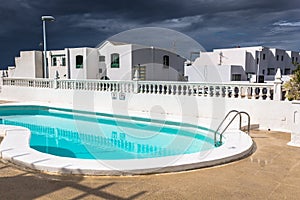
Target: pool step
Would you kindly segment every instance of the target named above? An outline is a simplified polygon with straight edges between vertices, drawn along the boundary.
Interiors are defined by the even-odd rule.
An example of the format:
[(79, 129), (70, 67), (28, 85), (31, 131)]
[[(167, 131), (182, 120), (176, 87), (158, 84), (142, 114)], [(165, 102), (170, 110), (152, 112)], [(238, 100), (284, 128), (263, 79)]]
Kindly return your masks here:
[[(258, 130), (259, 128), (259, 124), (250, 124), (250, 130)], [(244, 126), (242, 126), (241, 129), (243, 131), (247, 131), (248, 127), (248, 125)]]

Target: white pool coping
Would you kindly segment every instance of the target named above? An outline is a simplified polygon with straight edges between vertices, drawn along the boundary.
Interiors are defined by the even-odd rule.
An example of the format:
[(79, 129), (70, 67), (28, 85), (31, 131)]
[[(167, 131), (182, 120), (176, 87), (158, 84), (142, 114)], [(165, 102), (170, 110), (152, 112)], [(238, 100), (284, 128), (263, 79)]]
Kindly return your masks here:
[(145, 174), (180, 171), (218, 165), (242, 158), (250, 154), (253, 148), (253, 142), (250, 136), (243, 132), (238, 130), (230, 130), (225, 132), (223, 139), (224, 144), (217, 148), (210, 150), (191, 154), (187, 154), (175, 156), (170, 156), (154, 158), (122, 160), (96, 160), (69, 158), (56, 156), (40, 152), (30, 148), (29, 143), (31, 133), (29, 129), (22, 127), (14, 126), (0, 125), (0, 136), (4, 137), (4, 138), (0, 145), (0, 157), (5, 160), (21, 166), (40, 171), (45, 172), (63, 174), (105, 175), (122, 175)]

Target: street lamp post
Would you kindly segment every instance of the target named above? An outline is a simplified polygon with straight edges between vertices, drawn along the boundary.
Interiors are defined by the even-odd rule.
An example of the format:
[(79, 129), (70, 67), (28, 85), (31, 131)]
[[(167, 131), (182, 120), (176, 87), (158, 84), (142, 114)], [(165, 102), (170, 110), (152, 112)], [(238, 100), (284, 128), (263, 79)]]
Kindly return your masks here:
[(47, 57), (46, 38), (46, 21), (55, 21), (55, 18), (52, 16), (42, 16), (41, 18), (43, 22), (43, 39), (44, 55), (44, 63), (43, 61), (44, 67), (43, 65), (44, 71), (44, 78), (48, 78), (48, 70)]

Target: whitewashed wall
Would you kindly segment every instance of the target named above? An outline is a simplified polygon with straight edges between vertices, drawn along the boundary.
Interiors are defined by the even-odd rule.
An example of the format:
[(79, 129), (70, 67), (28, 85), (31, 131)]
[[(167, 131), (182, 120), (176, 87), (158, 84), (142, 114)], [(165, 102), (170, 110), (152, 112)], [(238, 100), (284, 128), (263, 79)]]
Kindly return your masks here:
[[(27, 87), (11, 86), (2, 86), (0, 96), (1, 100), (17, 101), (22, 102), (34, 101), (39, 102), (50, 103), (54, 105), (66, 105), (71, 106), (75, 109), (82, 109), (101, 112), (107, 112), (119, 114), (125, 114), (129, 112), (137, 112), (148, 113), (149, 116), (157, 114), (174, 115), (180, 119), (201, 118), (207, 119), (211, 118), (219, 121), (225, 116), (227, 112), (233, 109), (247, 112), (251, 115), (251, 124), (259, 124), (261, 129), (266, 129), (292, 132), (292, 125), (295, 120), (295, 111), (299, 112), (300, 104), (291, 104), (293, 102), (283, 101), (231, 98), (207, 97), (195, 96), (165, 95), (159, 94), (125, 93), (126, 97), (125, 100), (112, 100), (112, 92), (102, 91), (78, 90), (71, 90)], [(296, 117), (300, 116), (298, 113)]]
[(210, 66), (205, 65), (201, 65), (193, 64), (194, 65), (186, 66), (185, 69), (185, 73), (188, 77), (188, 81), (193, 82), (230, 82), (231, 80), (231, 66), (225, 65), (221, 66), (217, 65), (216, 66), (208, 65)]
[(21, 51), (20, 53), (20, 57), (16, 57), (15, 60), (15, 69), (13, 69), (13, 73), (11, 70), (10, 75), (12, 75), (13, 77), (17, 77), (36, 78), (41, 78), (43, 77), (42, 58), (42, 52), (38, 51)]
[[(68, 56), (67, 58), (68, 52), (67, 54), (68, 49), (65, 49), (63, 50), (47, 51), (48, 69), (48, 74), (50, 79), (52, 79), (56, 78), (56, 73), (58, 72), (60, 79), (67, 79), (68, 77)], [(56, 56), (54, 55), (65, 55), (66, 62), (66, 66), (62, 66), (62, 60), (60, 60), (60, 56), (58, 59), (57, 57), (57, 65), (55, 66), (51, 65), (53, 64), (52, 60), (52, 56)]]
[[(114, 45), (110, 42), (106, 42), (105, 45), (101, 46), (99, 49), (99, 54), (103, 56), (105, 56), (105, 61), (106, 71), (105, 73), (108, 78), (112, 80), (132, 80), (132, 69), (131, 71), (132, 65), (132, 46), (131, 44), (119, 45)], [(112, 53), (117, 53), (120, 55), (119, 59), (120, 63), (120, 67), (118, 68), (111, 68), (111, 54), (114, 54)]]

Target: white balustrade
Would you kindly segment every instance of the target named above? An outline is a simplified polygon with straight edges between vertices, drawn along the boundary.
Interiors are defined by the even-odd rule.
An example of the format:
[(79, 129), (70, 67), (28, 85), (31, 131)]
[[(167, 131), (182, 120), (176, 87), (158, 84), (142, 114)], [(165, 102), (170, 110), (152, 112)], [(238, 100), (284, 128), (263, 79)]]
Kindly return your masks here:
[(174, 82), (142, 81), (138, 81), (139, 88), (139, 92), (145, 94), (175, 95), (184, 96), (199, 96), (208, 97), (231, 98), (250, 99), (269, 100), (273, 100), (273, 89), (274, 85), (272, 84), (243, 83), (201, 83), (179, 82)]
[(53, 80), (45, 79), (25, 79), (7, 78), (3, 78), (3, 85), (8, 86), (12, 86), (27, 87), (44, 88), (53, 88)]
[(6, 86), (32, 87), (39, 88), (48, 88), (68, 90), (83, 90), (105, 92), (115, 92), (134, 93), (148, 94), (182, 96), (199, 96), (209, 98), (209, 97), (220, 98), (237, 98), (242, 99), (265, 100), (274, 100), (274, 84), (241, 83), (212, 83), (190, 82), (177, 82), (155, 81), (122, 81), (100, 80), (68, 80), (32, 79), (8, 78), (3, 78), (3, 85)]

